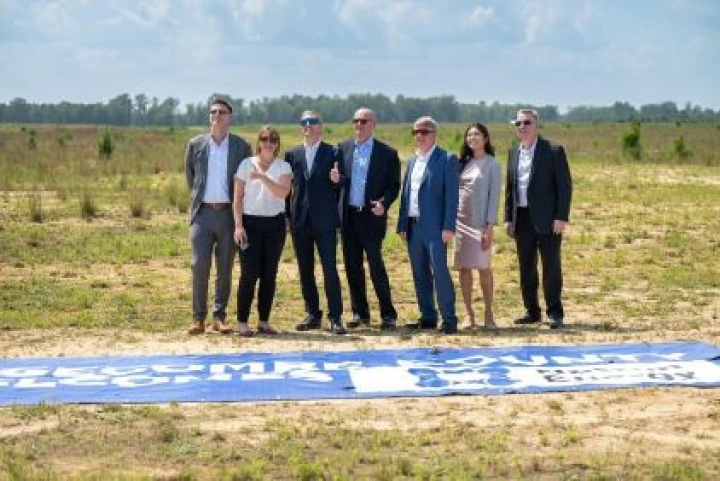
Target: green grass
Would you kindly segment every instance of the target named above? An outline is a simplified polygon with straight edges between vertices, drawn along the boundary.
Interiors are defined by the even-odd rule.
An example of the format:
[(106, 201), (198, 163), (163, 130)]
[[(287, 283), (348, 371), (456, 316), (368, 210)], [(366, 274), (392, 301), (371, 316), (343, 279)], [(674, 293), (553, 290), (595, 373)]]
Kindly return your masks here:
[[(707, 392), (649, 390), (624, 394), (590, 393), (572, 396), (385, 400), (379, 402), (143, 406), (40, 406), (0, 408), (0, 479), (628, 479), (689, 480), (718, 478), (720, 469), (716, 432), (720, 432), (717, 402)], [(52, 346), (53, 335), (82, 347), (86, 335), (102, 337), (111, 352), (115, 343), (138, 347), (150, 336), (166, 335), (182, 344), (190, 312), (189, 196), (185, 184), (182, 161), (186, 139), (206, 129), (113, 129), (113, 157), (98, 160), (97, 139), (103, 130), (93, 127), (66, 128), (37, 126), (35, 148), (27, 149), (27, 134), (16, 127), (0, 129), (0, 334), (5, 345)], [(621, 158), (620, 137), (628, 125), (547, 125), (547, 136), (563, 143), (569, 153), (575, 188), (570, 228), (563, 243), (564, 289), (569, 328), (560, 333), (510, 327), (521, 306), (514, 245), (499, 226), (494, 239), (495, 310), (501, 334), (476, 333), (442, 338), (431, 335), (400, 337), (369, 332), (340, 340), (324, 336), (292, 343), (298, 349), (368, 349), (399, 346), (487, 346), (513, 344), (671, 341), (693, 339), (719, 344), (720, 288), (720, 137), (712, 124), (643, 125), (643, 161), (629, 164)], [(393, 231), (398, 205), (394, 205), (384, 248), (400, 322), (418, 315), (405, 244)], [(286, 241), (272, 323), (290, 331), (304, 311), (290, 238)], [(398, 147), (404, 160), (412, 150), (407, 126), (381, 126), (377, 136)], [(208, 340), (203, 349), (266, 350), (284, 342)], [(501, 163), (513, 139), (510, 127), (490, 126)], [(441, 144), (455, 148), (463, 125), (441, 126)], [(679, 134), (692, 154), (680, 163), (668, 153)], [(280, 126), (284, 148), (300, 141), (298, 126)], [(351, 134), (350, 125), (329, 125), (327, 138), (335, 142)], [(658, 414), (642, 414), (667, 405), (672, 417), (662, 420), (662, 439), (655, 437)], [(235, 129), (252, 139), (258, 125)], [(94, 216), (82, 215), (87, 198), (94, 207)], [(689, 402), (694, 413), (674, 413)], [(369, 286), (372, 314), (378, 310)], [(232, 295), (229, 315), (236, 313)], [(465, 315), (458, 295), (458, 314)], [(476, 307), (483, 304), (477, 291)]]

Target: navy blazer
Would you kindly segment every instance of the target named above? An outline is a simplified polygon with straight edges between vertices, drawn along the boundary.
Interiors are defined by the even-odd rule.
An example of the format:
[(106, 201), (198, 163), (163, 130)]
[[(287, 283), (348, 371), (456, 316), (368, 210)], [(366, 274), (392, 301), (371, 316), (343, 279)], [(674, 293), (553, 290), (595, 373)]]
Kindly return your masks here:
[[(459, 198), (459, 164), (456, 156), (436, 146), (427, 164), (418, 195), (420, 216), (415, 229), (417, 233), (426, 237), (435, 236), (440, 237), (443, 230), (455, 232)], [(397, 231), (399, 233), (408, 232), (408, 213), (410, 198), (412, 172), (415, 164), (416, 156), (412, 156), (409, 161), (403, 184)]]
[[(377, 227), (384, 236), (387, 225), (387, 217), (389, 209), (398, 196), (400, 188), (400, 163), (397, 151), (388, 145), (374, 138), (367, 174), (365, 189), (364, 207), (372, 208), (371, 202), (381, 200), (385, 209), (384, 215), (370, 217), (378, 222)], [(340, 196), (340, 217), (343, 222), (347, 216), (352, 178), (352, 167), (354, 159), (355, 141), (350, 139), (338, 145), (343, 155), (345, 175), (342, 182), (342, 188)]]
[[(568, 163), (564, 149), (561, 145), (552, 143), (546, 139), (538, 136), (531, 167), (530, 177), (527, 195), (530, 214), (535, 231), (541, 234), (552, 234), (553, 220), (569, 221), (569, 216), (572, 194), (572, 181)], [(505, 196), (505, 222), (515, 223), (517, 218), (518, 187), (517, 178), (517, 173), (519, 154), (519, 146), (509, 150)]]
[(338, 201), (342, 180), (337, 184), (332, 183), (330, 179), (330, 171), (336, 162), (342, 177), (344, 170), (341, 152), (336, 148), (321, 140), (314, 160), (312, 171), (308, 171), (304, 145), (299, 145), (286, 152), (285, 159), (291, 166), (293, 175), (292, 191), (289, 198), (288, 209), (291, 224), (293, 228), (304, 227), (320, 230), (328, 230), (337, 229), (340, 225), (338, 209)]
[[(207, 178), (209, 153), (212, 140), (211, 134), (207, 133), (192, 138), (188, 143), (185, 154), (185, 168), (187, 185), (191, 192), (190, 224), (201, 207), (205, 191)], [(230, 202), (233, 203), (234, 187), (234, 176), (241, 161), (252, 155), (252, 149), (246, 141), (237, 135), (229, 134), (228, 145), (227, 178)]]

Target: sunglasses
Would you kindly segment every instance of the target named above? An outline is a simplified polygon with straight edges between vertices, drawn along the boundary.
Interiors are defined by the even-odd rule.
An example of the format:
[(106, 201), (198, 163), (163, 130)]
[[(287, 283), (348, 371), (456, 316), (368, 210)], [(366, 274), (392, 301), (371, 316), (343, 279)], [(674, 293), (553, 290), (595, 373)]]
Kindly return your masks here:
[(270, 136), (271, 137), (265, 136), (259, 137), (259, 142), (277, 143), (279, 142), (279, 138)]
[(210, 115), (226, 115), (230, 112), (228, 110), (218, 109), (213, 109), (209, 111)]
[(435, 132), (434, 130), (426, 129), (412, 129), (411, 132), (413, 136), (420, 134), (420, 135), (424, 136)]
[(303, 126), (317, 125), (321, 123), (320, 119), (317, 117), (305, 117), (307, 118), (302, 118), (300, 121), (300, 125)]
[(517, 127), (520, 127), (521, 125), (528, 126), (532, 124), (532, 120), (525, 119), (527, 120), (518, 120), (514, 121), (514, 125)]
[(370, 119), (360, 118), (354, 118), (352, 121), (353, 125), (354, 124), (366, 125), (369, 121), (370, 123)]

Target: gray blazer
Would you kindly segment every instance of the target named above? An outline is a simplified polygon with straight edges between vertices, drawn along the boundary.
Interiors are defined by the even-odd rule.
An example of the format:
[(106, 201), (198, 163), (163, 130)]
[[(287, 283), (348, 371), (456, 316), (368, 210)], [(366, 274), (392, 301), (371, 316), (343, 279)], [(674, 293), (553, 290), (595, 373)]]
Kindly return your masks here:
[(472, 190), (471, 198), (470, 221), (471, 226), (481, 229), (488, 225), (492, 225), (496, 224), (500, 199), (501, 183), (501, 168), (499, 162), (492, 156), (488, 155), (485, 162), (481, 166), (480, 174), (476, 180)]
[[(188, 143), (185, 155), (185, 168), (187, 184), (191, 192), (190, 223), (192, 223), (201, 205), (205, 191), (207, 178), (210, 143), (213, 141), (210, 132), (192, 138)], [(229, 134), (228, 149), (228, 161), (227, 180), (229, 189), (230, 201), (232, 203), (234, 192), (234, 176), (242, 160), (252, 155), (252, 149), (246, 141), (237, 135)]]

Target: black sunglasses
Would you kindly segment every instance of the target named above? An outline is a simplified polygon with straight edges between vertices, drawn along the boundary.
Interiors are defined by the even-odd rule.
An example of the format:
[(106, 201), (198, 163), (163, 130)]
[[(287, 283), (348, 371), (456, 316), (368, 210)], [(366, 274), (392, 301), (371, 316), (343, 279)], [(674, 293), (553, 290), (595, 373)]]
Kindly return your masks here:
[(300, 125), (303, 126), (317, 125), (321, 123), (320, 119), (317, 117), (307, 117), (300, 120)]
[(354, 118), (352, 121), (353, 125), (354, 124), (366, 125), (369, 121), (370, 123), (370, 119), (360, 118)]
[(210, 115), (225, 115), (229, 113), (229, 111), (228, 110), (218, 109), (212, 109), (209, 111)]
[(264, 142), (277, 143), (279, 142), (279, 138), (272, 136), (263, 136), (258, 138), (259, 142)]
[(527, 119), (522, 121), (518, 120), (514, 121), (514, 125), (517, 127), (519, 127), (522, 125), (528, 126), (532, 124), (532, 121)]
[(419, 134), (424, 136), (435, 132), (434, 130), (426, 129), (412, 129), (411, 132), (413, 136)]

